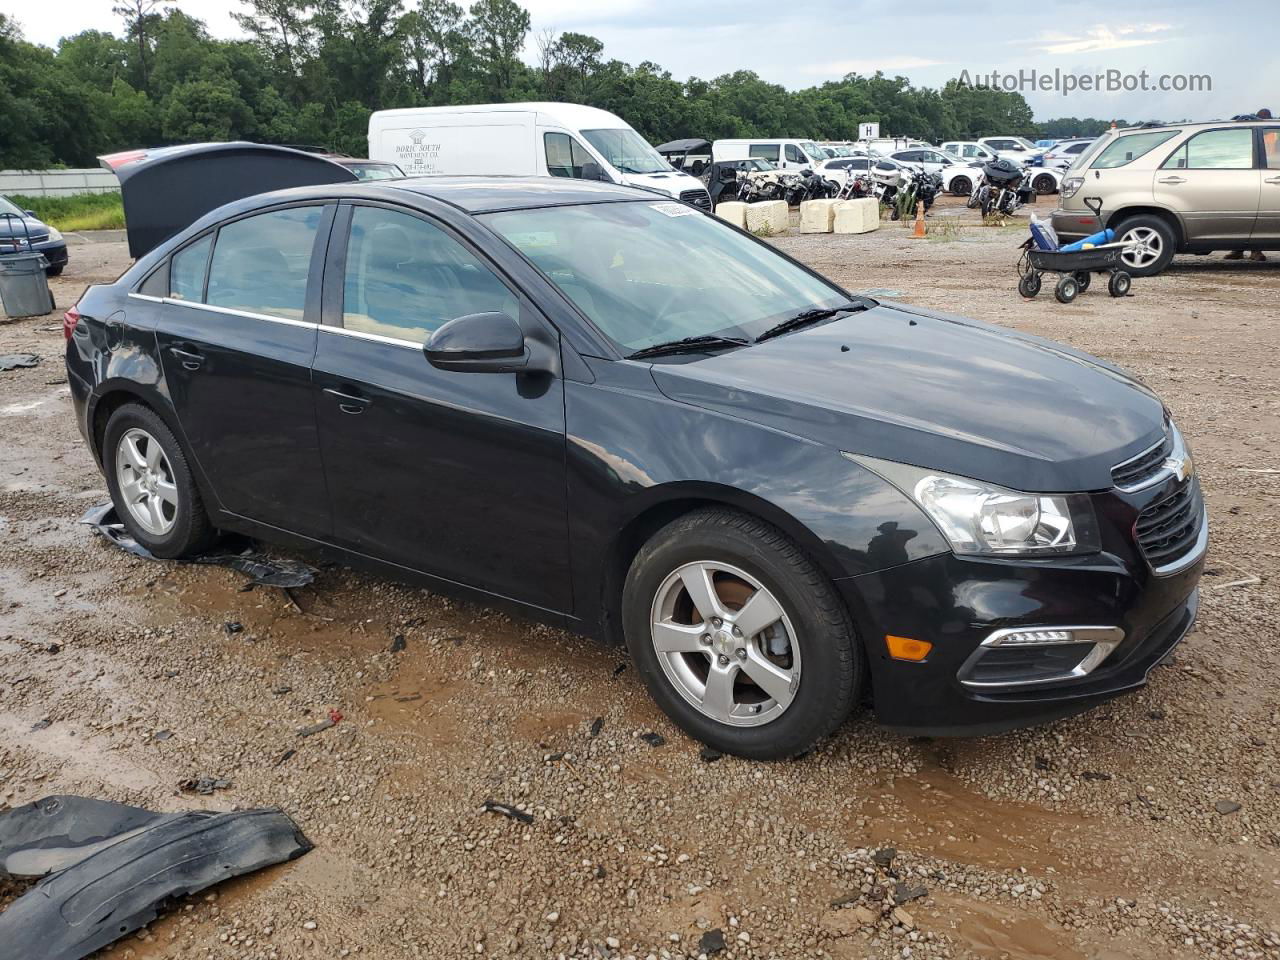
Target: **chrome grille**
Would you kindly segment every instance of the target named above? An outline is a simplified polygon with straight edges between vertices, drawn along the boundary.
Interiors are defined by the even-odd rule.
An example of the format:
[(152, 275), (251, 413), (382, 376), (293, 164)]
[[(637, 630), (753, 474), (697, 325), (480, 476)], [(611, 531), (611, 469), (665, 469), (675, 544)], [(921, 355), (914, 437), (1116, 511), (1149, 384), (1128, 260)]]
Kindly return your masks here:
[(681, 192), (679, 199), (683, 202), (689, 203), (702, 209), (707, 210), (711, 210), (711, 201), (708, 191), (704, 189), (692, 189)]
[(1121, 490), (1128, 492), (1141, 488), (1160, 474), (1165, 461), (1172, 453), (1174, 444), (1172, 436), (1166, 435), (1161, 441), (1138, 455), (1113, 467), (1111, 473), (1114, 485)]
[(1192, 477), (1171, 494), (1147, 506), (1139, 515), (1135, 525), (1136, 539), (1147, 561), (1157, 570), (1175, 564), (1196, 549), (1205, 520), (1203, 504), (1198, 480)]

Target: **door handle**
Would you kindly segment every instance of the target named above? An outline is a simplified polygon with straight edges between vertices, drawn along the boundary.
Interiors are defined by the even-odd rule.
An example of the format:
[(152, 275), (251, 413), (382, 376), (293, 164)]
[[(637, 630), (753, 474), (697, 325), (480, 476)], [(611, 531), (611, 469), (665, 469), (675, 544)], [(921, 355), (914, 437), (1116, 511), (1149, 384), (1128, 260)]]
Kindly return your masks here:
[(324, 388), (323, 392), (337, 399), (339, 408), (344, 414), (355, 415), (360, 414), (371, 402), (368, 398), (358, 394), (349, 393), (333, 388)]
[(194, 371), (200, 369), (204, 361), (203, 355), (197, 352), (190, 351), (177, 346), (170, 346), (169, 352), (180, 360), (183, 368), (190, 371)]
[(1271, 184), (1280, 184), (1280, 176), (1275, 177), (1265, 178), (1264, 182)]
[(1185, 178), (1174, 176), (1162, 178), (1157, 181), (1164, 184), (1180, 184), (1186, 182)]

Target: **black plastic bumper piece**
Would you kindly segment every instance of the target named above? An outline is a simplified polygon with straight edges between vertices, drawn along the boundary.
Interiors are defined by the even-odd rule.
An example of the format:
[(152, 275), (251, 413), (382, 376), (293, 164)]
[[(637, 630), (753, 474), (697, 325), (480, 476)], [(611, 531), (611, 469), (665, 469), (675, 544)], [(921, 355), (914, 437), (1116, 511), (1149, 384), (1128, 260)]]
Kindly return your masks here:
[(194, 812), (158, 814), (134, 807), (73, 796), (52, 796), (0, 816), (0, 870), (14, 876), (43, 876), (42, 880), (0, 914), (0, 960), (79, 960), (154, 920), (167, 903), (227, 879), (300, 857), (312, 846), (287, 814), (273, 808), (228, 813)]

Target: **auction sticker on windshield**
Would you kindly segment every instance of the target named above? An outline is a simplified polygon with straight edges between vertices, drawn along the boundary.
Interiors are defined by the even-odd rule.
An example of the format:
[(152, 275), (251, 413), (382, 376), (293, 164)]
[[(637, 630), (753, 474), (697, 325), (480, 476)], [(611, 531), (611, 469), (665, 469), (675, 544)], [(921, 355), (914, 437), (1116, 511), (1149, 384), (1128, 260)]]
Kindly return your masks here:
[(692, 215), (700, 212), (696, 209), (687, 205), (675, 202), (660, 202), (651, 205), (653, 209), (669, 217), (676, 217)]

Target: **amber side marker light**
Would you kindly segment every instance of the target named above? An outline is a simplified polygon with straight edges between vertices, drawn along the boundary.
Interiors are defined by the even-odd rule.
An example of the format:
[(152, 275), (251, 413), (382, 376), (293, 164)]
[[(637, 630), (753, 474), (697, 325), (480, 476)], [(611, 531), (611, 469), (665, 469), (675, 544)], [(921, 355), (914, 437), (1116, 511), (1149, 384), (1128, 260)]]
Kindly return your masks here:
[(916, 662), (924, 661), (932, 649), (932, 643), (912, 638), (890, 635), (886, 635), (885, 640), (890, 656), (895, 659)]

